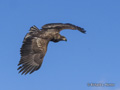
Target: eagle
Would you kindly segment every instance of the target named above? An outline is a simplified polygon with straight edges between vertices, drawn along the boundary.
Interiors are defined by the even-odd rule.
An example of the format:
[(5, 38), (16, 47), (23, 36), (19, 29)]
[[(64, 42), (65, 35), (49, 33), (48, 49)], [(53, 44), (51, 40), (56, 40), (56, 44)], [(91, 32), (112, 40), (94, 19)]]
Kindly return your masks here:
[(30, 74), (37, 70), (41, 67), (43, 60), (47, 50), (48, 43), (51, 41), (57, 43), (55, 42), (63, 41), (67, 41), (66, 37), (65, 37), (61, 35), (60, 36), (60, 31), (67, 29), (78, 30), (83, 33), (87, 32), (82, 28), (78, 26), (73, 25), (73, 24), (68, 23), (62, 24), (64, 23), (50, 23), (48, 24), (43, 25), (41, 29), (38, 29), (35, 25), (31, 27), (29, 31), (24, 38), (22, 47), (21, 47), (20, 51), (21, 57), (19, 62), (18, 65), (19, 66), (17, 70), (19, 70), (19, 73), (24, 74), (25, 74), (25, 75), (29, 73)]

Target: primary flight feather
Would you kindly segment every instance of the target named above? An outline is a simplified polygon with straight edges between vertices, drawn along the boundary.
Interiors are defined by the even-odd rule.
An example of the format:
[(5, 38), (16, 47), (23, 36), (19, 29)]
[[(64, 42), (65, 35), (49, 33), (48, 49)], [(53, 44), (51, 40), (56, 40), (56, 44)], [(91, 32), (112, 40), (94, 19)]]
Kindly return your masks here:
[(23, 44), (20, 51), (21, 52), (20, 55), (21, 53), (21, 58), (18, 65), (19, 67), (18, 66), (19, 74), (21, 71), (21, 74), (25, 74), (30, 73), (30, 74), (37, 70), (41, 67), (43, 60), (44, 57), (46, 53), (47, 49), (47, 48), (49, 41), (57, 42), (62, 41), (67, 41), (67, 40), (64, 36), (60, 35), (60, 31), (64, 29), (67, 29), (78, 30), (83, 33), (87, 32), (82, 28), (69, 23), (64, 24), (62, 23), (49, 23), (51, 24), (47, 24), (41, 27), (43, 28), (39, 30), (36, 26), (32, 26), (29, 31), (29, 34), (28, 32), (24, 38), (23, 43)]

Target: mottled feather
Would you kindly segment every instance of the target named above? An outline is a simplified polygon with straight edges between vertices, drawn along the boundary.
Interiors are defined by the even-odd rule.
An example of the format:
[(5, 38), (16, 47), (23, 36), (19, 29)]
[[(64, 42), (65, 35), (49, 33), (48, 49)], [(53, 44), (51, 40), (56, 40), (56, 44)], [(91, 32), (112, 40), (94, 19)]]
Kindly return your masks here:
[[(47, 41), (38, 37), (37, 35), (39, 32), (36, 28), (33, 32), (33, 27), (31, 27), (30, 32), (25, 36), (21, 50), (21, 57), (20, 61), (18, 65), (20, 65), (19, 69), (18, 67), (19, 73), (22, 72), (22, 74), (26, 74), (30, 72), (30, 74), (36, 70), (38, 70), (42, 64), (43, 59), (45, 54), (47, 50), (47, 46), (45, 45), (47, 45)], [(32, 34), (31, 32), (32, 30)]]

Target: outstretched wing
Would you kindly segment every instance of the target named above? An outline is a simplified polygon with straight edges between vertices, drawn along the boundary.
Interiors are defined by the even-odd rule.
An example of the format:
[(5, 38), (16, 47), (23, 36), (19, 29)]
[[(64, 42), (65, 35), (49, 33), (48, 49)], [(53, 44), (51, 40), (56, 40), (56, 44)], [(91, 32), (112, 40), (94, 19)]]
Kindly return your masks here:
[(60, 30), (67, 29), (78, 30), (83, 33), (87, 32), (84, 30), (85, 29), (78, 26), (73, 25), (73, 24), (68, 23), (62, 24), (64, 23), (49, 23), (51, 24), (47, 24), (41, 27), (44, 29), (51, 29), (49, 28), (53, 29), (51, 28), (55, 29), (56, 27), (56, 30), (62, 31)]
[(31, 73), (30, 74), (36, 70), (37, 70), (39, 69), (41, 65), (45, 54), (47, 50), (47, 47), (44, 47), (47, 45), (43, 45), (47, 43), (44, 43), (44, 40), (38, 37), (38, 33), (40, 32), (38, 28), (37, 30), (37, 27), (34, 26), (30, 28), (30, 32), (25, 36), (21, 50), (21, 58), (18, 65), (20, 65), (18, 69), (20, 74), (20, 72), (23, 74)]

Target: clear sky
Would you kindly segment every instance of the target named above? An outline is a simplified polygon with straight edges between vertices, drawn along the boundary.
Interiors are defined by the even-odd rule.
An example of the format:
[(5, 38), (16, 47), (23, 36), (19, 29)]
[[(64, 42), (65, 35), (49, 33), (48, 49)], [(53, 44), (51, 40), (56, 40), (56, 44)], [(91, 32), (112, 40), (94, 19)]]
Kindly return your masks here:
[[(120, 31), (120, 0), (0, 0), (0, 52), (1, 50), (0, 57), (0, 90), (120, 90)], [(87, 31), (86, 34), (83, 34), (78, 31), (65, 30), (60, 33), (65, 36), (69, 40), (66, 42), (62, 42), (56, 43), (50, 42), (48, 46), (48, 50), (43, 62), (42, 67), (37, 71), (30, 75), (24, 75), (18, 74), (17, 70), (18, 66), (17, 65), (20, 59), (20, 50), (24, 36), (32, 25), (36, 25), (39, 29), (43, 25), (49, 23), (71, 23), (83, 27)], [(97, 87), (87, 86), (88, 83), (100, 83), (104, 84), (108, 83), (112, 83), (116, 86), (110, 87)]]

